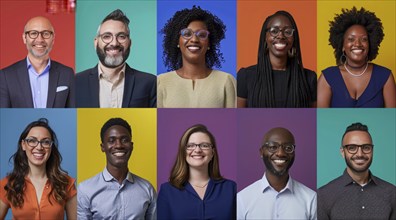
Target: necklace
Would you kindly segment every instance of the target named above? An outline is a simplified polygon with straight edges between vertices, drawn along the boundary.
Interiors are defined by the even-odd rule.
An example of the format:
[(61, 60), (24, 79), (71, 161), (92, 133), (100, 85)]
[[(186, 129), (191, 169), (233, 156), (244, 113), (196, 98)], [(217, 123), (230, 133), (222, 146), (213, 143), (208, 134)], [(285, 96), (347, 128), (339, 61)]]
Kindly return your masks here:
[(201, 186), (193, 184), (190, 182), (190, 184), (194, 186), (199, 188), (203, 188), (207, 186), (209, 182), (209, 180), (207, 183)]
[(364, 70), (359, 74), (355, 74), (353, 73), (347, 68), (346, 63), (345, 61), (344, 66), (344, 67), (349, 74), (355, 77), (359, 77), (363, 75), (366, 71), (368, 67), (368, 63), (367, 61), (366, 66)]

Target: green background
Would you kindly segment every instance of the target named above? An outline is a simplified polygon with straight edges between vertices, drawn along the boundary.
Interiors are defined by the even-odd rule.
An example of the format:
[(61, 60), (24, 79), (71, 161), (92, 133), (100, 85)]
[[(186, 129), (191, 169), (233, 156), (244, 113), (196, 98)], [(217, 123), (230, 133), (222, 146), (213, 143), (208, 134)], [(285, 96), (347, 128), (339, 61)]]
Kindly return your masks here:
[(104, 1), (98, 0), (92, 1), (88, 0), (79, 0), (77, 4), (76, 13), (76, 73), (94, 67), (99, 61), (94, 46), (94, 39), (96, 35), (97, 29), (101, 22), (108, 14), (117, 9), (121, 9), (126, 15), (130, 21), (129, 27), (131, 32), (132, 45), (130, 54), (127, 63), (133, 68), (156, 75), (156, 15), (156, 1)]
[(396, 184), (396, 166), (395, 162), (396, 152), (396, 140), (395, 136), (396, 130), (396, 109), (317, 109), (317, 186), (318, 188), (341, 175), (346, 167), (345, 161), (340, 152), (341, 140), (343, 134), (348, 125), (357, 122), (367, 125), (373, 140), (374, 147), (373, 160), (370, 169), (374, 175), (392, 184)]

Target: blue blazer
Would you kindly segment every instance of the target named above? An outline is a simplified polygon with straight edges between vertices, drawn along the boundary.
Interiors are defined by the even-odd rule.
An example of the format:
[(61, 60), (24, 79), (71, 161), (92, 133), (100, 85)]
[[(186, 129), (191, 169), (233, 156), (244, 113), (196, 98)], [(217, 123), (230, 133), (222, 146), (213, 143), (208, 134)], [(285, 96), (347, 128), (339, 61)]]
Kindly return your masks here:
[[(151, 74), (142, 72), (132, 68), (126, 63), (125, 72), (125, 78), (122, 108), (135, 107), (156, 107), (156, 76)], [(77, 92), (76, 99), (76, 105), (80, 108), (99, 108), (99, 85), (98, 64), (95, 67), (76, 74), (76, 88)]]
[[(34, 107), (29, 78), (29, 74), (27, 68), (27, 63), (26, 58), (0, 70), (0, 108), (32, 108)], [(75, 108), (75, 78), (73, 69), (55, 61), (51, 60), (51, 66), (49, 72), (49, 80), (47, 104), (47, 108)], [(62, 90), (58, 91), (60, 87)]]

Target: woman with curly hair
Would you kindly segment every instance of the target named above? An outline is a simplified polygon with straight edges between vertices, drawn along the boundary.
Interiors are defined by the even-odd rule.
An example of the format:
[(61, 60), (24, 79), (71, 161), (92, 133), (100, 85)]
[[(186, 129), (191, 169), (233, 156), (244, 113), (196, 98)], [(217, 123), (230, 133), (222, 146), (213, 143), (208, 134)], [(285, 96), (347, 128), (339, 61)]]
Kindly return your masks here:
[(246, 107), (257, 108), (281, 108), (316, 107), (316, 91), (317, 87), (316, 80), (316, 73), (303, 67), (298, 28), (291, 14), (285, 11), (278, 11), (265, 19), (261, 31), (258, 54), (258, 60), (257, 64), (246, 68), (241, 68), (237, 74), (237, 97), (237, 106), (240, 108)]
[(225, 219), (229, 220), (236, 219), (236, 183), (230, 180), (224, 179), (220, 173), (219, 164), (219, 159), (216, 142), (212, 133), (204, 125), (198, 124), (187, 129), (182, 136), (180, 140), (176, 160), (170, 174), (169, 182), (162, 184), (159, 193), (157, 203), (157, 216), (159, 220), (190, 219), (217, 219), (221, 220)]
[(76, 206), (77, 202), (74, 181), (60, 166), (62, 158), (58, 150), (58, 143), (56, 135), (49, 125), (47, 119), (42, 118), (37, 121), (31, 122), (24, 130), (20, 136), (17, 147), (17, 152), (11, 157), (14, 162), (14, 166), (13, 171), (0, 181), (0, 219), (4, 219), (9, 208), (11, 208), (14, 219), (63, 219), (65, 209), (68, 219), (77, 219)]
[(211, 68), (214, 66), (219, 68), (223, 59), (222, 53), (220, 51), (220, 41), (225, 38), (226, 27), (220, 19), (208, 11), (195, 6), (190, 9), (184, 9), (176, 12), (167, 22), (161, 32), (164, 36), (163, 43), (164, 53), (163, 51), (164, 63), (168, 69), (173, 71), (159, 75), (157, 79), (157, 107), (170, 108), (230, 108), (235, 107), (236, 91), (235, 79), (230, 74)]
[(342, 9), (342, 13), (335, 16), (334, 21), (330, 21), (330, 44), (334, 49), (337, 66), (330, 67), (322, 71), (322, 74), (318, 80), (318, 107), (396, 107), (396, 89), (393, 75), (390, 70), (384, 67), (370, 62), (375, 59), (378, 54), (379, 47), (384, 37), (383, 28), (381, 21), (374, 13), (362, 8), (359, 11), (355, 6), (350, 10), (346, 9)]

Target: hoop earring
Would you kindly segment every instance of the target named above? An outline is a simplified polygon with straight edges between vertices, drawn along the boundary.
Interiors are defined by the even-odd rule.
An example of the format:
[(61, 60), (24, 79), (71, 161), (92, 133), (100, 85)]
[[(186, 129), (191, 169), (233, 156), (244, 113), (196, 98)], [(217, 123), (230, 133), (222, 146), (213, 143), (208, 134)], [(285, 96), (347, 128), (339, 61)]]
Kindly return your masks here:
[(288, 56), (291, 58), (295, 57), (296, 53), (296, 49), (297, 48), (293, 47), (288, 51)]
[(347, 58), (344, 49), (343, 52), (340, 58), (340, 62), (341, 64), (345, 64), (347, 62)]
[(177, 48), (180, 48), (179, 44), (177, 44)]

